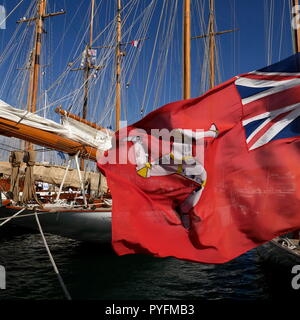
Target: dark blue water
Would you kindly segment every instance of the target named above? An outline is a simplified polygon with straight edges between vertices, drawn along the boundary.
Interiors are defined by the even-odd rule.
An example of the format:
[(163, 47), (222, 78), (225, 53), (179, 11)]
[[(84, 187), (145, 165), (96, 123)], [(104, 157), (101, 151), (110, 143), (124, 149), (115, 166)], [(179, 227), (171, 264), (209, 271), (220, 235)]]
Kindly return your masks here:
[[(171, 258), (162, 259), (144, 255), (130, 255), (119, 257), (108, 247), (84, 244), (76, 241), (47, 234), (47, 241), (62, 276), (73, 299), (126, 300), (172, 300), (176, 299), (215, 300), (223, 299), (232, 300), (268, 300), (273, 298), (275, 289), (271, 286), (255, 249), (228, 263), (219, 265), (211, 265), (187, 262)], [(0, 264), (5, 266), (7, 277), (6, 290), (0, 290), (0, 299), (61, 299), (65, 298), (50, 262), (39, 233), (32, 234), (10, 227), (0, 230)]]

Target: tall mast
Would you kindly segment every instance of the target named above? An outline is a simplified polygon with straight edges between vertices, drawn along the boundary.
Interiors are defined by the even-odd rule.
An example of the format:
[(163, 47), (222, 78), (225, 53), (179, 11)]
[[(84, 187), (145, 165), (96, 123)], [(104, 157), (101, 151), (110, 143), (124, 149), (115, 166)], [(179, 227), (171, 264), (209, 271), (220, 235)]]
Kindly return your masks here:
[(191, 84), (191, 72), (190, 61), (191, 39), (191, 31), (190, 4), (190, 0), (185, 0), (184, 3), (184, 24), (183, 22), (184, 30), (184, 38), (183, 43), (184, 41), (183, 56), (183, 99), (188, 99), (190, 98)]
[(209, 64), (210, 84), (210, 89), (214, 87), (215, 85), (215, 25), (214, 6), (214, 0), (210, 0), (209, 7), (210, 7), (209, 26)]
[(222, 35), (236, 31), (240, 29), (233, 29), (222, 31), (216, 32), (215, 29), (215, 4), (214, 0), (209, 0), (209, 8), (210, 12), (209, 16), (208, 33), (203, 35), (197, 36), (192, 37), (191, 39), (207, 38), (209, 38), (209, 87), (210, 89), (214, 87), (215, 85), (215, 60), (216, 44), (215, 40), (216, 36), (221, 35)]
[[(40, 61), (41, 52), (42, 44), (42, 35), (44, 32), (43, 26), (44, 24), (44, 19), (50, 17), (63, 14), (66, 12), (62, 11), (54, 13), (46, 14), (46, 10), (47, 0), (37, 0), (38, 9), (37, 12), (37, 16), (33, 18), (19, 20), (17, 23), (29, 22), (30, 21), (35, 21), (35, 42), (30, 61), (30, 77), (28, 89), (27, 107), (28, 111), (33, 113), (36, 112), (37, 99), (39, 86)], [(33, 144), (25, 141), (25, 150), (33, 150)]]
[[(30, 82), (28, 89), (28, 105), (27, 107), (28, 111), (33, 113), (36, 112), (37, 97), (38, 93), (39, 82), (40, 62), (41, 48), (42, 44), (43, 22), (44, 17), (46, 12), (46, 0), (40, 0), (38, 4), (38, 14), (36, 18), (35, 37), (35, 42), (33, 52), (31, 59)], [(25, 150), (33, 150), (33, 145), (27, 142), (25, 145)]]
[(117, 39), (116, 50), (116, 106), (115, 111), (116, 131), (120, 130), (119, 129), (121, 108), (121, 60), (122, 56), (121, 47), (121, 0), (117, 0), (117, 34), (116, 41)]
[[(294, 37), (295, 51), (296, 53), (300, 52), (300, 32), (299, 28), (295, 29), (294, 30)], [(296, 5), (298, 9), (299, 5), (299, 0), (294, 0), (292, 1), (293, 9)], [(298, 12), (297, 10), (296, 12)]]
[[(84, 96), (82, 114), (82, 118), (85, 120), (87, 117), (88, 100), (89, 88), (89, 78), (92, 67), (90, 63), (89, 54), (89, 49), (91, 49), (93, 41), (93, 26), (94, 16), (95, 0), (91, 0), (91, 6), (90, 27), (90, 35), (89, 42), (86, 46), (85, 51), (85, 56), (86, 56), (84, 68)], [(82, 157), (80, 160), (80, 170), (84, 171), (84, 160)]]

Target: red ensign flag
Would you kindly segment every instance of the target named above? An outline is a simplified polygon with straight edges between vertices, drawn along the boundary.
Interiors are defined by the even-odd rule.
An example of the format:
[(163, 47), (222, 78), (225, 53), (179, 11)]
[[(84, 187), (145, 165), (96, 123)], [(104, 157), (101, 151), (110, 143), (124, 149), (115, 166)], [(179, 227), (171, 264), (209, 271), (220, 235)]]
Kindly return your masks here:
[(118, 254), (146, 253), (161, 257), (171, 256), (182, 259), (207, 263), (224, 263), (277, 236), (300, 228), (300, 69), (300, 55), (295, 55), (279, 63), (260, 70), (236, 77), (215, 88), (198, 98), (171, 103), (154, 111), (140, 121), (118, 132), (114, 146), (99, 159), (98, 166), (106, 175), (113, 199), (112, 230), (113, 247)]

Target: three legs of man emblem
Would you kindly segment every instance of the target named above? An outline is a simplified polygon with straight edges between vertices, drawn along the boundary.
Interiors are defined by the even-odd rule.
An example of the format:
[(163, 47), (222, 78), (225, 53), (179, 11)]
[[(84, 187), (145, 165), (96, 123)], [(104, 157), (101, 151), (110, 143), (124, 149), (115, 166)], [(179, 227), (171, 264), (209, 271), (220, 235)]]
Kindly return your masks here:
[(181, 220), (182, 224), (186, 229), (190, 229), (190, 217), (189, 213), (194, 206), (199, 202), (202, 193), (204, 189), (207, 178), (207, 174), (204, 167), (192, 154), (192, 139), (197, 140), (207, 138), (216, 138), (218, 135), (218, 131), (216, 125), (212, 124), (208, 131), (196, 132), (189, 130), (176, 129), (179, 133), (188, 138), (189, 143), (179, 142), (173, 142), (172, 147), (172, 152), (154, 161), (149, 161), (148, 155), (144, 147), (140, 136), (129, 136), (126, 140), (133, 142), (134, 146), (136, 165), (137, 174), (144, 178), (148, 178), (152, 176), (163, 176), (173, 174), (178, 174), (197, 183), (198, 187), (176, 208), (177, 215)]

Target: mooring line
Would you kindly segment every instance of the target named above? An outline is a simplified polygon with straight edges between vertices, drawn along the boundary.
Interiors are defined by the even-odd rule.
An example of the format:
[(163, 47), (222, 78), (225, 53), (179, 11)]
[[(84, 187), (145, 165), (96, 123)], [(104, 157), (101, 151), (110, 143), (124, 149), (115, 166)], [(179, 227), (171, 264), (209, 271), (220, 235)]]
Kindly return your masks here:
[(36, 221), (38, 226), (46, 249), (51, 262), (55, 272), (57, 276), (61, 286), (64, 292), (67, 299), (68, 300), (72, 300), (72, 299), (67, 289), (61, 276), (54, 260), (49, 248), (45, 237), (37, 214), (35, 211), (35, 215)]
[(4, 224), (8, 222), (12, 219), (14, 218), (26, 209), (25, 207), (10, 217), (8, 217), (5, 221), (0, 224), (0, 227), (4, 225)]
[[(20, 215), (16, 216), (6, 217), (0, 218), (0, 222), (2, 220), (4, 220), (8, 218), (10, 219), (21, 218), (33, 216), (36, 214), (34, 213), (27, 213), (29, 214), (25, 214), (18, 216)], [(37, 212), (38, 215), (49, 214), (49, 213), (53, 214), (51, 213), (55, 214), (57, 212), (53, 211), (44, 211), (40, 212)]]

